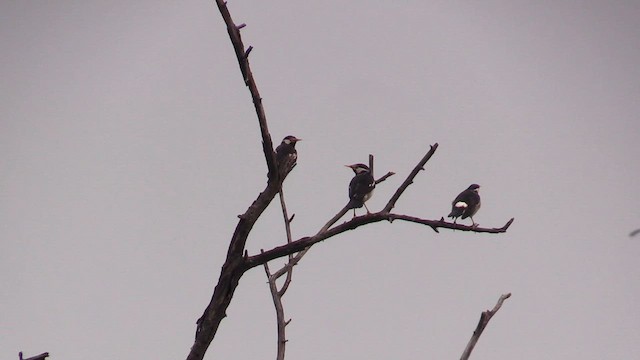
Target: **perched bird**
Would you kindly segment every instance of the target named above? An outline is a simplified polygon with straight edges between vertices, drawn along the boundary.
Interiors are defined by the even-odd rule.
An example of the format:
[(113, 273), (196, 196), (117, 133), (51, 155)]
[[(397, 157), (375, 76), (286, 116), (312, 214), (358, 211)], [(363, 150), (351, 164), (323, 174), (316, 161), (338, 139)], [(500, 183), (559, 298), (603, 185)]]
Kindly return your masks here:
[(302, 140), (295, 137), (296, 136), (289, 135), (284, 138), (281, 143), (276, 149), (276, 160), (278, 168), (279, 173), (280, 181), (283, 181), (288, 174), (293, 168), (296, 164), (297, 158), (297, 152), (295, 148), (296, 143)]
[(364, 206), (369, 214), (370, 213), (368, 208), (366, 206), (365, 202), (370, 198), (375, 187), (375, 181), (368, 166), (359, 162), (358, 164), (349, 165), (345, 165), (353, 170), (355, 174), (349, 185), (349, 195), (350, 201), (347, 205), (349, 209), (354, 209), (354, 217), (355, 215), (355, 209)]
[(448, 217), (453, 218), (455, 224), (458, 217), (465, 219), (468, 217), (472, 219), (473, 226), (477, 226), (472, 216), (476, 214), (481, 205), (480, 197), (478, 191), (480, 187), (478, 184), (472, 184), (465, 190), (458, 195), (452, 203), (452, 209)]

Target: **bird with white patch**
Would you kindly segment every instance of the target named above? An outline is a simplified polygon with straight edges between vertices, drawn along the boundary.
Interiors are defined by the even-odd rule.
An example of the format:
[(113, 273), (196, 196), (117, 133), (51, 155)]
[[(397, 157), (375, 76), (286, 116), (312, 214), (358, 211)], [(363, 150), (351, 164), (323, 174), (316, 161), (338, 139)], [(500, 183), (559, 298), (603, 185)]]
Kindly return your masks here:
[(480, 187), (478, 184), (472, 184), (465, 190), (458, 195), (452, 203), (452, 209), (448, 217), (454, 218), (454, 224), (456, 223), (458, 216), (465, 220), (467, 217), (471, 218), (474, 227), (477, 225), (473, 219), (473, 215), (475, 215), (481, 206), (481, 200), (478, 192)]
[(280, 181), (283, 181), (288, 174), (293, 168), (296, 164), (297, 158), (297, 151), (295, 148), (296, 142), (303, 140), (295, 137), (296, 136), (289, 135), (284, 138), (281, 143), (276, 149), (276, 160), (278, 168), (279, 173)]
[(352, 179), (349, 185), (349, 195), (350, 201), (347, 205), (349, 209), (354, 209), (354, 217), (355, 215), (355, 209), (364, 206), (368, 215), (370, 212), (365, 203), (372, 195), (375, 185), (375, 180), (368, 166), (361, 163), (350, 165), (344, 165), (350, 168), (354, 171), (355, 175)]

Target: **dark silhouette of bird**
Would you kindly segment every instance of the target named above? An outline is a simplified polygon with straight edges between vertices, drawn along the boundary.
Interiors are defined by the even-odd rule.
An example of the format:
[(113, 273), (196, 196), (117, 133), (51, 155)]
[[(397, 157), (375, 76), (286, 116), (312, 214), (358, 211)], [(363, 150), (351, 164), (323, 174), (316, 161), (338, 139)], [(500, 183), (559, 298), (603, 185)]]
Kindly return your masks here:
[(452, 203), (452, 211), (447, 217), (454, 218), (454, 225), (458, 217), (465, 219), (468, 217), (472, 219), (473, 226), (478, 226), (473, 219), (473, 215), (475, 215), (481, 206), (481, 200), (478, 191), (480, 187), (478, 184), (472, 184), (465, 190), (458, 195)]
[(295, 167), (297, 159), (297, 152), (295, 148), (296, 142), (303, 140), (295, 137), (296, 136), (289, 135), (284, 138), (281, 143), (276, 149), (276, 161), (279, 173), (280, 182), (283, 181), (290, 171)]
[(370, 212), (365, 203), (370, 198), (375, 187), (375, 181), (368, 166), (361, 163), (351, 165), (345, 165), (353, 170), (355, 174), (349, 185), (349, 196), (350, 200), (348, 204), (348, 209), (354, 209), (354, 217), (355, 215), (355, 209), (364, 206), (368, 215)]

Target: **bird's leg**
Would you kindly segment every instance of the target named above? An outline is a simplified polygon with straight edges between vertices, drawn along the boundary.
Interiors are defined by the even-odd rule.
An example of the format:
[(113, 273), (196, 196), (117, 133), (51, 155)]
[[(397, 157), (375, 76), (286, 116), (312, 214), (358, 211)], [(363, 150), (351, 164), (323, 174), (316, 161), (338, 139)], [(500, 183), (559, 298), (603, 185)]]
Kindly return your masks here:
[(367, 212), (367, 214), (371, 214), (367, 206), (366, 207), (366, 203), (363, 203), (364, 206)]
[(470, 217), (472, 221), (472, 228), (475, 228), (479, 226), (479, 224), (476, 224), (475, 221), (474, 221), (472, 216), (470, 216)]

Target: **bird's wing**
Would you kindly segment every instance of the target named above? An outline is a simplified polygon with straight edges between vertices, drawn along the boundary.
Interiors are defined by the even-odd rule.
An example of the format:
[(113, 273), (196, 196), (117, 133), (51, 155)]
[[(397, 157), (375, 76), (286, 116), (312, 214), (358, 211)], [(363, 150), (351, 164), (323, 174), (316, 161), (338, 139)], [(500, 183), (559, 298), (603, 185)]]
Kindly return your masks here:
[(354, 176), (351, 181), (349, 187), (349, 198), (352, 199), (362, 201), (367, 193), (371, 192), (375, 186), (375, 181), (369, 172), (365, 174), (361, 174)]

